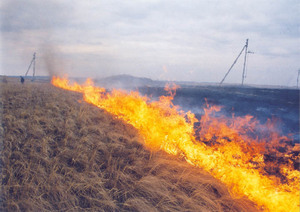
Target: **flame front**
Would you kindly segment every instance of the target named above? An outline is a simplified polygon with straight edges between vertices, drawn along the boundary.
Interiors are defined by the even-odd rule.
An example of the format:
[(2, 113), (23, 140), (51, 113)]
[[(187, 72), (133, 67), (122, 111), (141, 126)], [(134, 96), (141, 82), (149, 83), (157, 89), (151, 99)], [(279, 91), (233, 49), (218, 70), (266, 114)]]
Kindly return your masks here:
[[(163, 96), (157, 101), (151, 102), (148, 97), (142, 96), (137, 92), (132, 92), (128, 93), (120, 90), (112, 90), (109, 94), (105, 89), (94, 86), (91, 80), (82, 85), (75, 83), (71, 85), (67, 79), (57, 77), (53, 77), (52, 84), (61, 88), (82, 93), (85, 101), (105, 110), (113, 114), (134, 126), (144, 138), (145, 146), (155, 150), (163, 150), (170, 154), (177, 155), (185, 158), (188, 163), (201, 168), (207, 171), (227, 185), (233, 195), (237, 197), (246, 196), (252, 201), (256, 203), (259, 209), (271, 211), (299, 211), (299, 181), (300, 175), (299, 171), (293, 168), (291, 160), (287, 159), (287, 163), (279, 165), (277, 163), (279, 176), (267, 174), (266, 169), (267, 164), (264, 158), (264, 152), (273, 148), (272, 145), (276, 144), (280, 145), (280, 140), (288, 138), (282, 137), (275, 133), (271, 133), (267, 136), (271, 139), (269, 141), (264, 138), (253, 138), (247, 135), (249, 131), (253, 130), (259, 124), (252, 116), (238, 117), (232, 117), (231, 123), (227, 123), (226, 119), (222, 117), (215, 118), (210, 115), (221, 108), (214, 106), (205, 108), (205, 112), (200, 121), (196, 119), (194, 114), (190, 112), (185, 113), (172, 104), (174, 93), (171, 89), (169, 96)], [(195, 133), (194, 126), (194, 122), (199, 122), (201, 127)], [(274, 165), (272, 161), (269, 161), (270, 165)], [(289, 154), (283, 157), (291, 157)]]

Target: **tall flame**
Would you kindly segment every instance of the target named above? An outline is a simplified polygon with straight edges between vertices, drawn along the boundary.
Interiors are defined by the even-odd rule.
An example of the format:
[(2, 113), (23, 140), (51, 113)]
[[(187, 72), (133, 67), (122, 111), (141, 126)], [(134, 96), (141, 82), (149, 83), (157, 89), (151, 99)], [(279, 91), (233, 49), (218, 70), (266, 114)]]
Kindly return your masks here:
[[(277, 164), (273, 160), (266, 161), (265, 153), (274, 149), (273, 144), (282, 144), (282, 140), (288, 140), (288, 138), (279, 136), (278, 134), (273, 132), (268, 135), (269, 140), (248, 135), (258, 127), (267, 127), (259, 124), (252, 116), (238, 117), (232, 117), (230, 124), (225, 117), (212, 117), (212, 113), (219, 111), (221, 107), (213, 106), (205, 108), (205, 113), (200, 120), (197, 120), (194, 114), (190, 112), (179, 111), (177, 106), (172, 104), (172, 100), (174, 96), (174, 90), (168, 88), (170, 96), (161, 96), (159, 100), (151, 102), (149, 98), (141, 95), (137, 92), (132, 92), (128, 93), (121, 90), (113, 90), (109, 93), (103, 88), (94, 86), (91, 80), (82, 85), (75, 83), (71, 84), (66, 78), (53, 77), (52, 82), (53, 85), (61, 88), (82, 93), (85, 101), (105, 110), (113, 114), (134, 126), (144, 138), (145, 146), (155, 150), (161, 149), (170, 154), (177, 155), (185, 158), (188, 163), (206, 170), (229, 187), (232, 194), (237, 197), (242, 196), (246, 196), (251, 200), (256, 203), (259, 209), (271, 211), (299, 211), (299, 186), (300, 172), (293, 167), (290, 155), (285, 154), (286, 164)], [(269, 162), (273, 166), (278, 166), (277, 175), (270, 172), (267, 167)], [(194, 123), (200, 122), (200, 127), (195, 131)], [(300, 156), (296, 155), (296, 159), (298, 160)]]

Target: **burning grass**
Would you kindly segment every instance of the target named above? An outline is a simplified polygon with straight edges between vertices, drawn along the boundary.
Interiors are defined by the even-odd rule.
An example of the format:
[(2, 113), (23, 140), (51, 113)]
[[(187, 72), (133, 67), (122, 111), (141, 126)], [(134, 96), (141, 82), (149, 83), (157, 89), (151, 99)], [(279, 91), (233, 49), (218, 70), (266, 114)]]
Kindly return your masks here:
[(1, 125), (0, 129), (1, 137), (1, 200), (0, 211), (7, 211), (118, 211), (255, 211), (254, 204), (244, 199), (233, 199), (224, 185), (201, 169), (191, 166), (181, 159), (161, 152), (152, 152), (145, 149), (136, 129), (104, 111), (86, 103), (82, 99), (81, 94), (62, 90), (45, 83), (26, 83), (22, 85), (18, 83), (9, 82), (1, 84)]
[[(151, 101), (147, 96), (140, 96), (138, 92), (132, 92), (128, 93), (121, 90), (113, 90), (107, 94), (104, 88), (96, 87), (89, 79), (83, 86), (76, 83), (71, 84), (68, 79), (53, 77), (52, 84), (64, 89), (82, 93), (85, 101), (106, 110), (135, 127), (143, 138), (148, 149), (163, 150), (168, 153), (184, 159), (194, 166), (204, 169), (223, 182), (229, 187), (232, 194), (237, 197), (246, 196), (257, 204), (258, 208), (271, 211), (299, 211), (299, 181), (300, 175), (295, 161), (299, 160), (299, 151), (288, 138), (272, 131), (272, 125), (260, 125), (252, 116), (226, 118), (210, 116), (212, 112), (220, 110), (218, 106), (208, 107), (199, 121), (191, 112), (178, 111), (178, 107), (172, 104), (174, 91), (171, 87), (167, 88), (169, 95), (160, 97), (158, 101)], [(261, 137), (261, 133), (255, 133), (258, 128), (267, 128), (267, 134)], [(274, 158), (268, 161), (266, 156), (272, 155), (272, 149), (276, 153)], [(280, 160), (273, 160), (281, 155), (285, 162), (280, 164)], [(274, 173), (267, 169), (272, 166), (278, 170)], [(200, 123), (200, 128), (195, 132), (195, 123)], [(282, 153), (278, 150), (286, 148)]]

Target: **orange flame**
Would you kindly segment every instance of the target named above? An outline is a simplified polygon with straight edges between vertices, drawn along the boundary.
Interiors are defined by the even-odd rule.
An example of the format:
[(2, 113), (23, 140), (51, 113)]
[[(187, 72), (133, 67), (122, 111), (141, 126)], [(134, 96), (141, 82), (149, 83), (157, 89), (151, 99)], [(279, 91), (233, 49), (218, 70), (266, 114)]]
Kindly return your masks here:
[[(293, 168), (291, 155), (285, 155), (287, 163), (277, 165), (273, 160), (265, 161), (266, 157), (265, 153), (275, 150), (272, 145), (283, 145), (282, 140), (289, 140), (285, 137), (281, 137), (276, 133), (271, 133), (267, 136), (271, 139), (253, 137), (247, 134), (254, 132), (257, 127), (267, 127), (259, 124), (252, 116), (238, 117), (232, 117), (231, 122), (228, 124), (228, 119), (221, 117), (212, 117), (211, 114), (220, 110), (220, 107), (212, 106), (204, 109), (205, 113), (200, 120), (197, 120), (194, 114), (189, 112), (178, 111), (178, 107), (173, 105), (172, 100), (174, 96), (174, 90), (169, 90), (169, 96), (163, 96), (157, 101), (151, 102), (149, 98), (141, 95), (137, 92), (132, 92), (128, 93), (120, 90), (113, 90), (108, 94), (104, 88), (100, 88), (93, 85), (92, 81), (88, 80), (83, 86), (76, 83), (72, 84), (66, 79), (57, 77), (53, 77), (52, 84), (61, 88), (82, 93), (85, 101), (105, 110), (124, 120), (134, 126), (144, 138), (145, 146), (155, 150), (163, 150), (170, 154), (177, 155), (185, 158), (188, 163), (201, 168), (207, 171), (227, 185), (234, 196), (246, 196), (251, 200), (256, 203), (259, 209), (271, 211), (299, 211), (299, 183), (300, 175), (299, 171)], [(268, 170), (268, 163), (272, 166), (278, 166), (277, 175)], [(196, 122), (200, 122), (200, 128), (195, 131), (194, 126)]]

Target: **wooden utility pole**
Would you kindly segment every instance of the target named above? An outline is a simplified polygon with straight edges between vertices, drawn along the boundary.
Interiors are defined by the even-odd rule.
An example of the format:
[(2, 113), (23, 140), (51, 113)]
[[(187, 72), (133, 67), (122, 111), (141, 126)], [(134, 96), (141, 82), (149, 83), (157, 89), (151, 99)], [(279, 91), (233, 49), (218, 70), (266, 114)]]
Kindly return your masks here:
[(299, 88), (299, 81), (300, 69), (298, 70), (297, 83), (297, 88)]
[(36, 58), (36, 54), (34, 51), (33, 57), (29, 66), (25, 74), (25, 78), (26, 77), (31, 67), (32, 65), (33, 67), (33, 75), (32, 82), (34, 80), (35, 74), (35, 66)]
[(220, 85), (222, 84), (229, 73), (234, 66), (241, 55), (245, 50), (244, 62), (243, 66), (242, 81), (242, 85), (244, 84), (244, 80), (246, 76), (245, 74), (246, 72), (246, 65), (247, 55), (248, 53), (252, 53), (253, 55), (253, 52), (248, 51), (248, 40), (250, 39), (246, 39), (246, 43), (242, 49), (238, 56), (233, 63), (229, 69), (220, 83)]
[(244, 47), (245, 49), (244, 63), (243, 66), (242, 81), (242, 86), (244, 84), (245, 74), (245, 70), (247, 57), (248, 50), (247, 52), (248, 46), (248, 39), (246, 39), (246, 43)]

